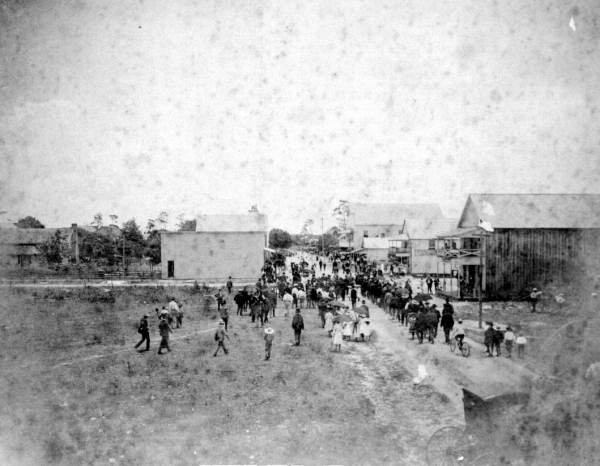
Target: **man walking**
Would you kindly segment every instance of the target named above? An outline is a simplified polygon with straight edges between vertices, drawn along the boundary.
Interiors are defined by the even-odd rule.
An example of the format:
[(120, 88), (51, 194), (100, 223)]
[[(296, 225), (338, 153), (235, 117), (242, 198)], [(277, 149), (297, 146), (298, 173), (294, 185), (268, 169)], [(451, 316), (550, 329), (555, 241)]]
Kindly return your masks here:
[(350, 297), (352, 309), (354, 309), (356, 305), (357, 299), (357, 291), (353, 285), (350, 291)]
[(226, 304), (222, 305), (219, 311), (220, 316), (223, 323), (224, 323), (224, 328), (226, 332), (228, 329), (228, 318), (229, 316), (228, 311), (228, 307)]
[(229, 340), (229, 336), (226, 332), (225, 327), (226, 327), (224, 322), (220, 322), (214, 336), (215, 340), (218, 344), (215, 352), (212, 357), (216, 357), (218, 352), (220, 348), (223, 348), (224, 353), (228, 355), (228, 351), (224, 344), (225, 338)]
[(301, 333), (304, 328), (304, 325), (303, 318), (300, 313), (300, 309), (296, 309), (296, 313), (294, 316), (292, 323), (292, 327), (294, 331), (295, 339), (295, 345), (298, 346), (300, 345), (300, 341)]
[(159, 346), (158, 353), (159, 355), (162, 354), (162, 349), (165, 348), (170, 352), (169, 341), (169, 335), (172, 331), (172, 330), (168, 322), (168, 320), (166, 316), (160, 320), (159, 327), (159, 332), (161, 337), (161, 341)]
[(265, 360), (269, 360), (271, 355), (271, 351), (272, 345), (274, 338), (274, 330), (270, 326), (265, 329), (264, 341), (265, 339)]
[(146, 350), (140, 350), (140, 352), (145, 351), (149, 351), (150, 347), (150, 340), (148, 323), (148, 319), (149, 315), (145, 313), (140, 321), (138, 329), (138, 333), (141, 334), (141, 339), (135, 346), (136, 350), (145, 340), (146, 344)]
[(232, 282), (232, 278), (230, 275), (226, 284), (227, 290), (228, 290), (228, 294), (231, 294), (232, 292), (233, 283)]

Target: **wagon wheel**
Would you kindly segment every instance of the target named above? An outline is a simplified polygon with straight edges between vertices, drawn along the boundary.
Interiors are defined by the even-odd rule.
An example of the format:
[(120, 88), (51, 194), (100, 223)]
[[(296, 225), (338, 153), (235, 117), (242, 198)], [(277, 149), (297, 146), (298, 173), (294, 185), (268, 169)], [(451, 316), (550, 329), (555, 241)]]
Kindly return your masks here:
[(473, 437), (465, 433), (463, 428), (455, 426), (448, 426), (439, 429), (431, 436), (427, 444), (426, 451), (426, 459), (429, 466), (452, 466), (465, 464), (473, 455), (473, 448), (477, 442)]

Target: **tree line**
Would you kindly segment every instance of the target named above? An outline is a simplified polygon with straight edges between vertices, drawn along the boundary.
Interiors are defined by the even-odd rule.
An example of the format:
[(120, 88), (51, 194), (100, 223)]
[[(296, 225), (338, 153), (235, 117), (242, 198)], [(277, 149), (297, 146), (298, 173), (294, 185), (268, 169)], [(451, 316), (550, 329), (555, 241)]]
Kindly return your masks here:
[[(118, 225), (118, 216), (114, 214), (109, 215), (109, 223), (105, 225), (103, 214), (97, 213), (93, 218), (91, 223), (92, 229), (79, 227), (77, 231), (80, 263), (112, 267), (124, 264), (126, 265), (146, 259), (153, 265), (159, 264), (161, 260), (160, 232), (166, 230), (168, 219), (168, 213), (163, 211), (155, 218), (148, 219), (144, 231), (137, 223), (135, 219), (130, 219)], [(38, 246), (42, 256), (48, 264), (55, 265), (61, 264), (66, 261), (75, 262), (73, 238), (70, 245), (64, 231), (57, 230), (53, 236)], [(45, 228), (44, 223), (32, 216), (27, 216), (14, 223), (19, 228)], [(177, 219), (177, 231), (196, 231), (196, 220), (185, 220), (182, 214)]]

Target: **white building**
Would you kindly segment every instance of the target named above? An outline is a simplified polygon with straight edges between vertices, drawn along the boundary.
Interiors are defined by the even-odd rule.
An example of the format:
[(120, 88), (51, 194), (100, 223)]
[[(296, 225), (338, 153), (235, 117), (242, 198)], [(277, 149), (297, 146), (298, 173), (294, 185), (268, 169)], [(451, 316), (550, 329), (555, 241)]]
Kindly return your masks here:
[(190, 279), (206, 282), (224, 282), (230, 276), (237, 281), (255, 281), (260, 275), (264, 260), (264, 250), (267, 244), (267, 216), (262, 214), (255, 213), (246, 215), (205, 215), (197, 218), (196, 231), (190, 232), (161, 232), (161, 265), (163, 278)]

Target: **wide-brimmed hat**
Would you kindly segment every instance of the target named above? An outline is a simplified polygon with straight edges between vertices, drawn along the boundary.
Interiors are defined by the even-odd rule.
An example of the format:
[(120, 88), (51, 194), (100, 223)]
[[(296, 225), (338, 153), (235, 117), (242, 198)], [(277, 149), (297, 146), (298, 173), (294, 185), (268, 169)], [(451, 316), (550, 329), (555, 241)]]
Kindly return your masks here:
[(273, 328), (269, 327), (267, 327), (264, 332), (266, 333), (264, 334), (273, 334), (274, 332)]

